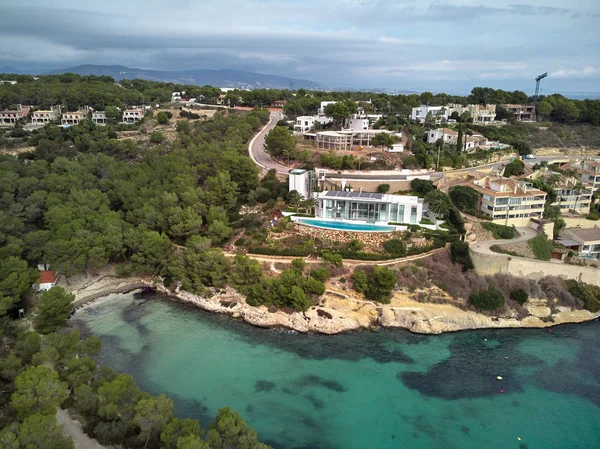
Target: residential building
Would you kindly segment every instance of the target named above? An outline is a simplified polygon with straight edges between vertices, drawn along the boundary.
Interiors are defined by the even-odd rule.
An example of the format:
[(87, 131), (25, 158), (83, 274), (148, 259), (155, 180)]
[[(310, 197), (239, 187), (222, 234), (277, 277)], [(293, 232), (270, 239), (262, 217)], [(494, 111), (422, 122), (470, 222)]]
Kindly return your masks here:
[(585, 160), (573, 163), (567, 163), (560, 166), (561, 171), (569, 170), (575, 173), (579, 180), (585, 183), (591, 184), (594, 190), (600, 188), (600, 162), (589, 160)]
[(355, 222), (360, 221), (368, 223), (385, 223), (392, 222), (412, 224), (417, 224), (421, 221), (423, 210), (423, 200), (415, 196), (406, 196), (359, 192), (341, 191), (326, 191), (319, 194), (317, 198), (316, 217), (326, 219)]
[(67, 112), (63, 113), (61, 120), (61, 124), (64, 126), (68, 126), (77, 125), (83, 120), (87, 118), (89, 114), (89, 108), (84, 108), (84, 109), (74, 112)]
[(391, 145), (391, 147), (387, 149), (388, 152), (393, 153), (399, 153), (404, 151), (404, 143), (396, 143)]
[(145, 113), (143, 107), (135, 107), (137, 108), (125, 109), (123, 113), (123, 123), (130, 124), (135, 123), (143, 119)]
[(216, 104), (219, 105), (223, 105), (225, 102), (226, 94), (220, 94), (216, 99)]
[(172, 96), (171, 100), (172, 102), (181, 101), (183, 96), (185, 96), (185, 91), (181, 91), (183, 92), (172, 92)]
[(427, 134), (427, 143), (434, 143), (441, 139), (442, 139), (444, 143), (451, 144), (456, 144), (457, 140), (458, 132), (449, 128), (439, 128), (434, 130), (430, 130)]
[(106, 115), (104, 111), (94, 111), (92, 114), (92, 120), (94, 124), (99, 125), (104, 125), (108, 122), (107, 121)]
[(40, 270), (40, 276), (37, 282), (34, 287), (36, 287), (40, 292), (48, 290), (56, 285), (57, 279), (55, 271), (47, 270)]
[(495, 120), (496, 114), (496, 105), (494, 104), (482, 105), (470, 104), (466, 106), (455, 104), (449, 104), (448, 107), (451, 116), (452, 112), (456, 112), (460, 115), (467, 111), (470, 116), (474, 124), (484, 124), (496, 121)]
[(441, 123), (443, 120), (447, 121), (451, 112), (448, 107), (444, 106), (434, 106), (422, 105), (418, 107), (412, 108), (411, 119), (420, 123), (424, 122), (429, 114), (431, 115), (432, 119), (437, 124)]
[(296, 123), (294, 126), (294, 131), (301, 133), (307, 132), (314, 128), (315, 128), (316, 124), (323, 125), (330, 123), (334, 120), (330, 117), (320, 116), (300, 116), (296, 118)]
[(561, 232), (558, 242), (570, 249), (578, 252), (579, 257), (585, 258), (596, 259), (600, 259), (600, 228), (583, 229), (581, 228), (567, 228)]
[(279, 108), (283, 108), (288, 102), (287, 100), (275, 100), (272, 105), (274, 107)]
[(6, 84), (10, 84), (13, 85), (17, 84), (17, 81), (13, 80), (0, 80), (0, 85)]
[(358, 114), (354, 114), (349, 118), (344, 120), (343, 127), (348, 130), (368, 130), (370, 125), (369, 119), (364, 115)]
[(535, 105), (506, 104), (502, 104), (501, 107), (513, 113), (515, 120), (525, 122), (532, 122), (536, 120)]
[(316, 176), (315, 172), (311, 170), (297, 169), (293, 169), (289, 171), (289, 191), (295, 190), (306, 199), (311, 198), (313, 194), (316, 181)]
[(594, 189), (592, 185), (588, 183), (583, 183), (576, 178), (546, 169), (540, 169), (527, 176), (527, 179), (535, 180), (543, 178), (553, 184), (553, 189), (556, 194), (556, 200), (551, 205), (560, 208), (561, 214), (575, 213), (580, 214), (589, 214)]
[(332, 104), (339, 103), (336, 101), (321, 101), (321, 104), (319, 109), (318, 110), (318, 115), (323, 116), (321, 115), (325, 115), (325, 113), (324, 111), (327, 105)]
[(19, 104), (16, 110), (8, 110), (0, 111), (0, 127), (13, 127), (18, 121), (22, 119), (26, 119), (29, 112), (30, 108), (29, 106), (23, 106)]
[(60, 105), (52, 107), (48, 110), (38, 110), (33, 112), (32, 117), (32, 124), (46, 124), (55, 121), (59, 119), (61, 115), (61, 106)]
[(530, 218), (543, 218), (544, 206), (547, 193), (536, 188), (529, 182), (501, 177), (491, 177), (487, 176), (478, 180), (474, 180), (461, 184), (471, 187), (480, 194), (479, 210), (481, 214), (492, 218), (494, 222), (505, 224), (526, 225)]

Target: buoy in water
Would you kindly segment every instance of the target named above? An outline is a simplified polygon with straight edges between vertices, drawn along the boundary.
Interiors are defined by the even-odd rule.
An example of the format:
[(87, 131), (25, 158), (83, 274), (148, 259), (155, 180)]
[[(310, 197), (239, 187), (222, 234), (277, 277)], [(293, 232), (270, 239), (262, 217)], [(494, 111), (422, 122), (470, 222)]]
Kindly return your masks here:
[(505, 360), (508, 360), (509, 357), (507, 356), (505, 356)]
[(517, 437), (518, 441), (521, 441), (521, 438), (519, 437)]
[(500, 376), (497, 376), (497, 380), (502, 380), (504, 379)]
[(500, 389), (502, 390), (499, 390), (500, 393), (504, 393), (504, 390)]

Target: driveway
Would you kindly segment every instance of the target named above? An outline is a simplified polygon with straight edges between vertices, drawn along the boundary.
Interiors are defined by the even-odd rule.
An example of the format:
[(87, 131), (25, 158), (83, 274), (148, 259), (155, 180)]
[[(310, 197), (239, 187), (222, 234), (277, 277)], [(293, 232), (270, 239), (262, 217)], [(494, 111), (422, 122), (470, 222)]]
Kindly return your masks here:
[(486, 241), (479, 241), (470, 245), (469, 248), (473, 251), (482, 254), (506, 257), (506, 255), (501, 253), (497, 253), (491, 250), (491, 246), (519, 243), (527, 241), (533, 238), (537, 235), (536, 231), (528, 227), (520, 227), (516, 228), (520, 235), (513, 239), (502, 239)]
[(276, 125), (277, 121), (281, 119), (283, 113), (279, 112), (271, 112), (269, 121), (265, 127), (250, 141), (249, 148), (249, 154), (254, 163), (260, 167), (267, 170), (275, 169), (279, 173), (289, 174), (288, 173), (290, 169), (274, 160), (270, 155), (265, 152), (265, 137)]

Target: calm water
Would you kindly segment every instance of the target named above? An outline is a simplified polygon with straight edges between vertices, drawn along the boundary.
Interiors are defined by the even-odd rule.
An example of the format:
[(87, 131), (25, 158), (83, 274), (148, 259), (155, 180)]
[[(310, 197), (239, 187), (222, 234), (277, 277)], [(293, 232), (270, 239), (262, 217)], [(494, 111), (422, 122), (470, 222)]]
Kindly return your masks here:
[(307, 226), (338, 230), (353, 231), (376, 232), (391, 232), (396, 230), (395, 226), (382, 225), (364, 224), (340, 222), (323, 220), (305, 219), (300, 219), (296, 222)]
[(258, 328), (165, 300), (155, 293), (113, 295), (76, 313), (73, 324), (84, 327), (101, 338), (103, 345), (102, 360), (117, 370), (132, 374), (142, 387), (155, 394), (163, 392), (173, 397), (179, 415), (198, 418), (206, 426), (221, 406), (227, 405), (239, 411), (259, 433), (261, 439), (277, 448), (350, 449), (423, 448), (466, 449), (499, 448), (536, 449), (600, 448), (600, 322), (559, 327), (552, 330), (509, 330), (466, 332), (437, 336), (417, 336), (404, 331), (365, 332), (334, 336), (291, 334)]

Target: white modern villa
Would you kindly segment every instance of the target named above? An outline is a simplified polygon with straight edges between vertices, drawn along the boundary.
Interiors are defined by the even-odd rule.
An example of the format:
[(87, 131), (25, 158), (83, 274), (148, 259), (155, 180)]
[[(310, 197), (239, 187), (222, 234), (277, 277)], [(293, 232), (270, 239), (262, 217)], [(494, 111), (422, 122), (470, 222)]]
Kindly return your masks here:
[(417, 224), (422, 220), (423, 200), (415, 196), (405, 196), (374, 193), (342, 191), (324, 191), (317, 196), (316, 212), (315, 216), (322, 219), (329, 219), (341, 221), (360, 222), (372, 224), (386, 224), (390, 222), (413, 224)]

